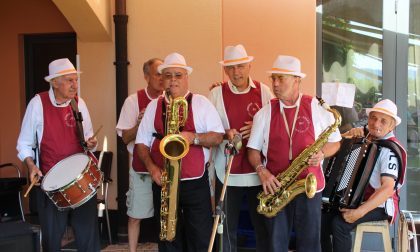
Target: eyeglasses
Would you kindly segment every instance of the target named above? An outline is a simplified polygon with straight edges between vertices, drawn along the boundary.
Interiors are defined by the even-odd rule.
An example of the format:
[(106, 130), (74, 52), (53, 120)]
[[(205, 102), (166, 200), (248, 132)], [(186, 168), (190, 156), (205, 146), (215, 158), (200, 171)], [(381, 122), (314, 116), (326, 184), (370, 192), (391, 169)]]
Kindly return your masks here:
[(163, 79), (166, 80), (172, 80), (174, 78), (178, 80), (183, 78), (186, 74), (187, 73), (178, 72), (172, 73), (174, 74), (167, 72), (169, 73), (164, 73), (163, 75)]

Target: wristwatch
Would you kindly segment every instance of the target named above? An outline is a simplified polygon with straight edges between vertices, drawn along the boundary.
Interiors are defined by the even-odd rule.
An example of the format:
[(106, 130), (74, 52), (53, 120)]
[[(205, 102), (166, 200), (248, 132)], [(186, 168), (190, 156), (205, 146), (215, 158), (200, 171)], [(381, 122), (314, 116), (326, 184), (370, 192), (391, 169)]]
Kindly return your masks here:
[(197, 134), (195, 134), (195, 136), (193, 140), (193, 144), (195, 145), (199, 145), (200, 143), (200, 141)]

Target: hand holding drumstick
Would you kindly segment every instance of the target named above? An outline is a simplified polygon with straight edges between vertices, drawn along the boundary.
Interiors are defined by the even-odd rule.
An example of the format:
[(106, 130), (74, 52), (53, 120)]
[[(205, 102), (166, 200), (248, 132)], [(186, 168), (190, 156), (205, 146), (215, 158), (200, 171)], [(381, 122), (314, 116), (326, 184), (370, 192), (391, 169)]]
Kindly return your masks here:
[[(29, 193), (34, 185), (39, 181), (39, 177), (40, 176), (36, 175), (35, 176), (27, 190), (24, 195), (25, 199)], [(38, 184), (39, 186), (39, 183)]]
[(23, 197), (27, 197), (28, 194), (34, 185), (39, 185), (39, 181), (42, 176), (42, 174), (41, 170), (37, 167), (33, 161), (32, 157), (27, 157), (24, 161), (28, 168), (30, 172), (30, 179), (31, 183)]

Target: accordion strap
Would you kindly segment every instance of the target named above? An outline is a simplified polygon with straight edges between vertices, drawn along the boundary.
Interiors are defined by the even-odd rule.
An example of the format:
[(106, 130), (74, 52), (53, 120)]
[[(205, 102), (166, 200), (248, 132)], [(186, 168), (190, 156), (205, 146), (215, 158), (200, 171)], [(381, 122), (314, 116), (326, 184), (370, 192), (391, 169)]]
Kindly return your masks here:
[(398, 163), (399, 167), (398, 172), (398, 176), (394, 188), (395, 191), (397, 189), (398, 185), (401, 176), (402, 164), (403, 166), (402, 158), (402, 154), (399, 146), (394, 142), (390, 140), (386, 140), (382, 139), (384, 140), (376, 140), (375, 142), (378, 146), (387, 148), (391, 150), (396, 156)]

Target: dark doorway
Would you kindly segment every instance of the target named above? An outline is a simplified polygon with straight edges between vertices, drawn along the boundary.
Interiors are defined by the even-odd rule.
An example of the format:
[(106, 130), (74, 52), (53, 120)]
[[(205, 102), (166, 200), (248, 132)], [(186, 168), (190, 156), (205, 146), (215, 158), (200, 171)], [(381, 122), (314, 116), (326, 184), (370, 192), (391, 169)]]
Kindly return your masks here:
[[(43, 78), (49, 74), (48, 66), (51, 61), (60, 58), (69, 58), (72, 63), (76, 66), (77, 42), (75, 33), (56, 33), (52, 34), (37, 34), (25, 35), (23, 36), (24, 46), (24, 57), (25, 79), (25, 94), (26, 106), (32, 98), (38, 93), (49, 89), (49, 85)], [(36, 200), (34, 190), (32, 190), (29, 199), (29, 208), (32, 215), (37, 213), (35, 204)]]
[(28, 104), (31, 98), (38, 93), (49, 89), (49, 85), (43, 78), (48, 75), (48, 64), (53, 60), (60, 58), (69, 58), (72, 63), (76, 66), (77, 42), (75, 33), (55, 33), (53, 34), (44, 34), (24, 35), (24, 52), (25, 74), (25, 90), (26, 104)]

